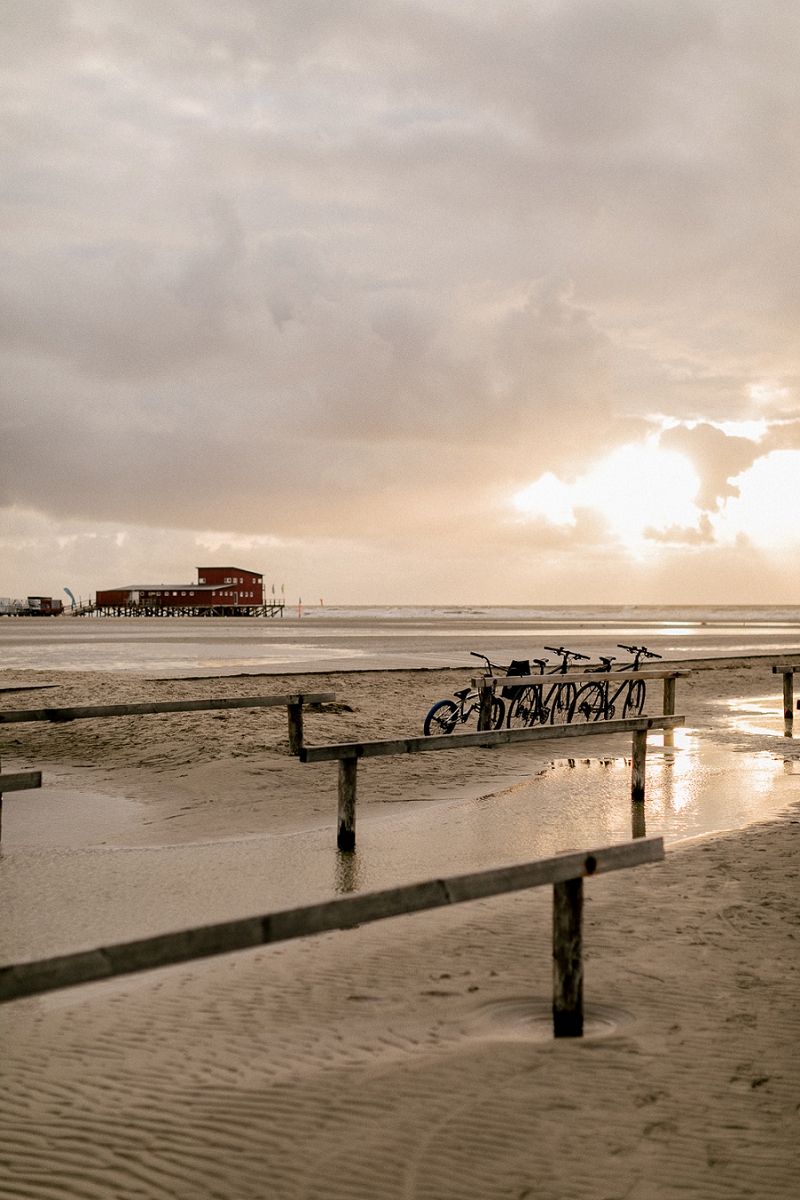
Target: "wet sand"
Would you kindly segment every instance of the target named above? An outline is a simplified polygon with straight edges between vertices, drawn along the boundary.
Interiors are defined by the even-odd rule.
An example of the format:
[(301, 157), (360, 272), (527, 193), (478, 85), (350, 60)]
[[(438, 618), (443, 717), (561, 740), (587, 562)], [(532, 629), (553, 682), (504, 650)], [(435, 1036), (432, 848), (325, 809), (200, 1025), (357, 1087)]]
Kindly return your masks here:
[[(795, 804), (770, 821), (673, 847), (662, 864), (592, 880), (586, 887), (586, 1001), (598, 1035), (573, 1044), (540, 1039), (550, 991), (550, 898), (546, 890), (468, 905), (9, 1004), (0, 1008), (3, 1057), (0, 1114), (0, 1196), (62, 1197), (388, 1198), (585, 1200), (795, 1196), (800, 1182), (800, 1075), (797, 1046), (800, 821)], [(123, 843), (142, 848), (201, 842), (246, 835), (333, 826), (336, 772), (287, 759), (285, 714), (274, 709), (24, 726), (0, 728), (4, 770), (43, 766), (49, 781), (139, 801), (141, 808)], [(494, 793), (521, 781), (553, 756), (552, 747), (377, 761), (360, 786), (359, 817), (414, 809), (414, 804)], [(453, 671), (314, 676), (313, 687), (337, 691), (337, 707), (307, 716), (308, 743), (415, 733), (426, 708), (460, 682)], [(779, 695), (768, 664), (739, 664), (678, 682), (678, 705), (701, 735), (744, 756), (787, 751), (770, 704), (733, 705), (724, 701)], [(4, 672), (0, 683), (56, 683), (40, 700), (47, 706), (293, 690), (292, 679), (159, 682), (112, 675)], [(35, 913), (27, 895), (25, 919), (48, 945), (71, 920), (44, 887)], [(0, 861), (8, 898), (37, 852), (8, 848)], [(3, 707), (33, 707), (35, 692), (4, 695)], [(113, 909), (118, 897), (99, 889), (97, 908)], [(81, 851), (61, 850), (63, 862), (78, 862)], [(573, 752), (597, 755), (596, 740)], [(226, 885), (209, 872), (209, 892)]]
[[(137, 829), (127, 829), (123, 844), (161, 845), (262, 833), (281, 833), (334, 824), (336, 763), (307, 766), (288, 756), (287, 711), (275, 708), (83, 720), (63, 724), (39, 723), (0, 726), (0, 750), (4, 770), (42, 769), (47, 785), (126, 798), (145, 804)], [(287, 693), (297, 691), (334, 691), (336, 702), (305, 713), (305, 742), (311, 744), (421, 735), (424, 715), (434, 702), (469, 684), (471, 669), (362, 672), (159, 680), (112, 672), (0, 671), (0, 686), (50, 684), (47, 691), (8, 692), (2, 707), (19, 709)], [(383, 806), (483, 796), (515, 785), (563, 753), (563, 742), (544, 745), (379, 759), (363, 764), (359, 777), (359, 817), (386, 810)], [(677, 685), (677, 709), (700, 734), (745, 752), (774, 751), (782, 723), (778, 714), (733, 728), (725, 701), (770, 696), (779, 707), (780, 678), (771, 675), (771, 659), (729, 659), (721, 669), (701, 669)], [(582, 758), (629, 753), (629, 737), (580, 739), (570, 743), (570, 757)], [(648, 690), (646, 712), (661, 712), (661, 685), (655, 681)]]

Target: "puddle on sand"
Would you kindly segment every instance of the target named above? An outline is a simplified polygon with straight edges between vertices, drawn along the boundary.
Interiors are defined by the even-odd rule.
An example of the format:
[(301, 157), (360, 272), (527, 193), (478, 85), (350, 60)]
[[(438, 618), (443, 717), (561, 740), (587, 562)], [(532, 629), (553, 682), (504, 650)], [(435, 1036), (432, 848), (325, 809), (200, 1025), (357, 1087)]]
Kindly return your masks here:
[[(86, 831), (81, 840), (77, 826), (65, 831), (66, 807), (52, 800), (38, 839), (13, 828), (13, 793), (9, 798), (0, 883), (0, 903), (9, 917), (0, 927), (0, 958), (9, 961), (20, 955), (55, 953), (301, 905), (356, 891), (373, 890), (524, 861), (576, 846), (590, 847), (629, 840), (631, 834), (630, 767), (628, 759), (561, 759), (532, 779), (502, 793), (475, 800), (453, 800), (427, 808), (359, 819), (357, 850), (345, 855), (334, 847), (335, 785), (330, 792), (330, 824), (314, 831), (164, 847), (113, 847), (113, 838), (132, 817), (136, 802), (110, 797), (86, 797), (76, 806)], [(651, 745), (647, 766), (646, 832), (663, 835), (668, 843), (716, 830), (740, 827), (770, 816), (800, 796), (794, 765), (766, 752), (740, 753), (684, 730), (676, 731), (676, 751)], [(37, 801), (48, 804), (46, 788)], [(25, 792), (25, 805), (36, 804)]]
[(116, 844), (145, 814), (145, 806), (140, 802), (127, 798), (53, 787), (46, 787), (40, 790), (10, 793), (3, 797), (2, 827), (2, 843), (8, 848), (31, 846), (73, 848)]
[[(783, 698), (781, 693), (772, 693), (768, 695), (717, 700), (715, 703), (727, 710), (727, 723), (729, 728), (737, 733), (784, 738)], [(800, 733), (800, 714), (795, 712), (795, 733)]]

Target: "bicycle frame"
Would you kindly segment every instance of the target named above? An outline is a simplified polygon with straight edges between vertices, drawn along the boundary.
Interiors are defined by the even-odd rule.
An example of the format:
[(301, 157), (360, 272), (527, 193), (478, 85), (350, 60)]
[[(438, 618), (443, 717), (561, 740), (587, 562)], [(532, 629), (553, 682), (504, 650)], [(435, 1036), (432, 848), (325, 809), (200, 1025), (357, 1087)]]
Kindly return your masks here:
[[(617, 702), (624, 694), (622, 716), (638, 715), (642, 712), (646, 697), (646, 684), (644, 680), (624, 680), (612, 694), (611, 664), (614, 658), (602, 658), (604, 665), (597, 673), (606, 676), (603, 680), (584, 684), (577, 693), (569, 721), (578, 711), (587, 722), (610, 719), (614, 717)], [(642, 658), (660, 658), (658, 654), (648, 651), (646, 647), (627, 646), (620, 644), (621, 648), (634, 655), (634, 663), (621, 665), (618, 670), (638, 672)]]
[[(520, 688), (507, 688), (504, 693), (511, 699), (506, 720), (509, 727), (518, 722), (527, 726), (538, 724), (555, 723), (558, 715), (563, 713), (565, 722), (570, 722), (578, 690), (573, 683), (552, 682), (545, 694), (546, 683), (541, 684), (528, 684)], [(562, 657), (561, 664), (545, 673), (546, 660), (532, 660), (539, 666), (542, 677), (568, 673), (570, 660), (588, 659), (588, 656), (570, 651), (563, 647), (544, 647)]]

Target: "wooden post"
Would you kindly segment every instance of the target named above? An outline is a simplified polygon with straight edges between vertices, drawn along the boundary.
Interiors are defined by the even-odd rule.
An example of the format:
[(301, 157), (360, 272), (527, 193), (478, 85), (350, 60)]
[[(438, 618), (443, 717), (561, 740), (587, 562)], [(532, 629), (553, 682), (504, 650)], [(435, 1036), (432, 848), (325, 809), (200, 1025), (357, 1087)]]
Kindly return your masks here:
[(299, 755), (303, 746), (303, 705), (302, 698), (298, 698), (300, 702), (287, 705), (288, 721), (289, 751), (290, 755)]
[(355, 847), (355, 831), (358, 759), (354, 757), (339, 759), (338, 804), (338, 823), (337, 846), (340, 851), (352, 851)]
[(645, 798), (645, 777), (647, 742), (647, 729), (633, 731), (632, 779), (631, 796), (632, 803), (643, 803)]
[(646, 836), (646, 826), (645, 807), (644, 802), (633, 802), (631, 806), (632, 824), (632, 838), (642, 838)]
[(582, 877), (553, 884), (553, 1023), (554, 1037), (581, 1037), (583, 1033), (583, 1005), (582, 922), (583, 886)]
[[(663, 714), (671, 716), (675, 714), (675, 704), (676, 680), (674, 676), (664, 678), (663, 695)], [(663, 743), (665, 747), (674, 746), (674, 730), (671, 728), (664, 730), (664, 739)]]
[(783, 678), (784, 729), (784, 736), (791, 738), (793, 735), (793, 708), (794, 704), (793, 695), (793, 671), (783, 671)]
[(480, 703), (478, 723), (478, 729), (482, 731), (491, 730), (492, 726), (492, 705), (494, 693), (493, 687), (493, 683), (484, 679), (479, 691), (480, 697)]

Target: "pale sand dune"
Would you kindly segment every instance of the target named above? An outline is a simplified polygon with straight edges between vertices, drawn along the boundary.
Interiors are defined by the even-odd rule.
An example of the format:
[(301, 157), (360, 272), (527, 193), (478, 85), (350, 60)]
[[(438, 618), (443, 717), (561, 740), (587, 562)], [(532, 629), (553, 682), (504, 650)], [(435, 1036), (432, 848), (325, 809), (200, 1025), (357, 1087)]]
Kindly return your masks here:
[[(665, 863), (590, 881), (586, 888), (587, 1007), (621, 1020), (612, 1034), (575, 1043), (528, 1040), (491, 1004), (530, 1003), (546, 1015), (550, 985), (548, 890), (489, 901), (9, 1004), (0, 1008), (0, 1196), (289, 1200), (506, 1200), (793, 1197), (800, 1191), (800, 1074), (797, 1044), (800, 820), (789, 811), (773, 821), (669, 850)], [(332, 819), (329, 780), (323, 798), (306, 782), (308, 769), (285, 757), (283, 715), (256, 711), (218, 721), (210, 715), (7, 727), (0, 731), (4, 766), (41, 764), (97, 790), (144, 795), (152, 824), (139, 830), (140, 839), (214, 838), (236, 829), (274, 830)], [(333, 687), (356, 710), (308, 716), (309, 742), (409, 732), (428, 703), (456, 687), (454, 672), (314, 678), (313, 687)], [(385, 773), (371, 773), (363, 807), (426, 795), (481, 792), (531, 768), (530, 751), (507, 766), (500, 756), (467, 752), (387, 761)], [(679, 708), (716, 739), (734, 737), (720, 726), (719, 695), (762, 695), (778, 691), (770, 673), (741, 669), (701, 674), (679, 688)], [(48, 705), (136, 699), (153, 694), (156, 685), (105, 676), (53, 677), (60, 690), (41, 693)], [(279, 692), (292, 682), (273, 678), (254, 688), (253, 679), (159, 685), (158, 696)], [(735, 735), (741, 745), (765, 746), (765, 738)], [(59, 921), (43, 896), (43, 921)], [(29, 708), (33, 693), (4, 702)], [(226, 781), (225, 807), (213, 801)]]

